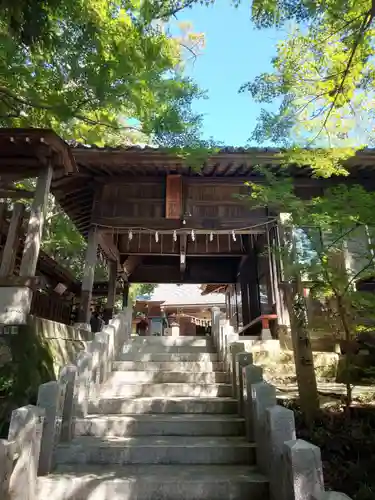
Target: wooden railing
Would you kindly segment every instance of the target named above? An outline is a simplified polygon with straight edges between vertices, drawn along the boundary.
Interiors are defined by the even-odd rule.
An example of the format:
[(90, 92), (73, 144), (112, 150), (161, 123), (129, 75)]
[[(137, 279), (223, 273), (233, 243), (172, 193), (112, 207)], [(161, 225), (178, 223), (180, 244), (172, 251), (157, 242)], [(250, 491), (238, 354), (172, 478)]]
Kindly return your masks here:
[(33, 295), (30, 314), (50, 320), (66, 324), (70, 324), (72, 307), (71, 303), (66, 301), (56, 294), (51, 294), (41, 291), (36, 291)]

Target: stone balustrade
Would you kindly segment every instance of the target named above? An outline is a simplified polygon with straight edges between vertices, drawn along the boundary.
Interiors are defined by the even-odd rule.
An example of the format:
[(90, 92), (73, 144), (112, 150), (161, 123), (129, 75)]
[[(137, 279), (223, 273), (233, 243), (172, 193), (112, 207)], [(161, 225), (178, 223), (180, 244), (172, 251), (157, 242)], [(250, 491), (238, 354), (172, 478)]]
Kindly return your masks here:
[(87, 343), (86, 350), (79, 353), (74, 364), (63, 366), (57, 380), (39, 385), (37, 406), (28, 405), (12, 411), (8, 440), (0, 440), (0, 500), (37, 500), (37, 476), (49, 474), (53, 468), (54, 450), (58, 443), (70, 441), (74, 435), (75, 417), (86, 416), (89, 399), (95, 397), (100, 384), (108, 379), (116, 352), (130, 338), (131, 330), (132, 310), (128, 308), (112, 320), (100, 332), (95, 334), (94, 340)]
[(323, 473), (320, 449), (312, 444), (296, 437), (294, 412), (277, 404), (275, 387), (263, 380), (263, 371), (261, 367), (254, 364), (252, 352), (245, 352), (245, 345), (230, 325), (228, 320), (220, 317), (220, 312), (218, 308), (212, 308), (212, 339), (225, 368), (231, 374), (233, 397), (238, 399), (238, 413), (245, 418), (246, 437), (250, 441), (255, 441), (257, 448), (257, 463), (261, 472), (269, 478), (270, 486), (270, 500), (351, 500), (348, 496), (340, 492), (325, 491), (324, 486)]
[(251, 353), (242, 352), (236, 354), (236, 372), (240, 374), (237, 378), (237, 393), (239, 397), (239, 406), (245, 419), (246, 433), (249, 440), (255, 441), (257, 448), (257, 463), (260, 471), (268, 477), (270, 482), (270, 500), (350, 500), (348, 496), (342, 493), (325, 491), (324, 486), (323, 471), (320, 448), (306, 441), (296, 438), (294, 412), (277, 404), (276, 395), (276, 388), (263, 380), (262, 368), (254, 365)]

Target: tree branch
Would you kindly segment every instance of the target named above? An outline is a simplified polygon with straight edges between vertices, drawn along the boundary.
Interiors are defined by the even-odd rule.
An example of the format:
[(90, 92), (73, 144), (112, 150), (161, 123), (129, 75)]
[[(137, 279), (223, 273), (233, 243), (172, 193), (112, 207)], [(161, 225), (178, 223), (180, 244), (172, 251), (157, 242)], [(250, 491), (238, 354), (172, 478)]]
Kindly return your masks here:
[(350, 72), (353, 61), (361, 40), (374, 19), (375, 11), (375, 0), (372, 0), (372, 8), (366, 13), (361, 26), (358, 34), (354, 43), (348, 60), (340, 83), (337, 89), (336, 89), (334, 98), (327, 113), (327, 114), (319, 131), (313, 139), (309, 142), (308, 147), (312, 144), (326, 127), (331, 114), (335, 108), (339, 95), (342, 93), (346, 79)]
[[(30, 101), (18, 96), (17, 94), (3, 86), (0, 86), (0, 93), (9, 98), (27, 107), (45, 110), (53, 112), (58, 112), (59, 108), (51, 105), (40, 102)], [(121, 127), (110, 124), (111, 123), (102, 122), (98, 120), (94, 120), (73, 111), (72, 112), (72, 117), (94, 126), (98, 125), (115, 130), (119, 131), (124, 130), (129, 130), (140, 131), (140, 129), (136, 127), (130, 126), (125, 126)]]

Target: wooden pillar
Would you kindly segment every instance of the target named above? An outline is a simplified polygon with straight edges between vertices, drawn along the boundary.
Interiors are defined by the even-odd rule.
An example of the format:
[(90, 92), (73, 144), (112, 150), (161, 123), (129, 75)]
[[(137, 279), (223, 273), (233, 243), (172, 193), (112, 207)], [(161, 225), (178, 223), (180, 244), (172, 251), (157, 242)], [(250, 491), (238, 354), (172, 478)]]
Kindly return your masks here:
[[(273, 243), (274, 247), (273, 264), (274, 286), (276, 294), (276, 313), (278, 316), (278, 325), (288, 328), (290, 327), (290, 320), (285, 287), (284, 289), (281, 284), (285, 279), (284, 265), (281, 253), (281, 248), (286, 244), (281, 242), (280, 231), (279, 226), (275, 226), (273, 232)], [(279, 254), (277, 259), (275, 254)]]
[(113, 312), (115, 304), (116, 296), (117, 262), (115, 261), (109, 261), (109, 276), (108, 287), (107, 302), (104, 313), (105, 322), (107, 323), (113, 316)]
[(21, 262), (19, 275), (23, 277), (35, 276), (41, 241), (42, 237), (44, 218), (48, 200), (53, 171), (52, 166), (50, 165), (42, 171), (38, 178), (34, 198), (31, 206), (29, 223), (27, 230), (23, 254)]
[(0, 270), (0, 276), (5, 277), (9, 276), (13, 274), (15, 261), (16, 256), (19, 242), (19, 231), (22, 224), (23, 217), (25, 209), (24, 205), (21, 203), (15, 203), (11, 218), (6, 241), (3, 252)]
[(129, 287), (130, 287), (129, 283), (125, 283), (123, 291), (123, 302), (122, 300), (123, 309), (127, 308), (128, 304), (129, 294)]
[(241, 296), (242, 298), (242, 310), (243, 324), (244, 326), (250, 323), (250, 316), (249, 295), (249, 291), (248, 284), (245, 273), (243, 273), (241, 268), (240, 273)]
[(248, 285), (250, 317), (250, 322), (261, 315), (260, 294), (258, 278), (258, 259), (255, 246), (252, 235), (250, 235), (250, 250), (248, 258), (245, 264), (246, 268), (246, 273)]
[(94, 281), (95, 269), (97, 258), (98, 237), (98, 233), (95, 228), (91, 228), (88, 235), (84, 274), (82, 282), (81, 296), (78, 320), (79, 323), (90, 323), (90, 308), (92, 296), (92, 290)]

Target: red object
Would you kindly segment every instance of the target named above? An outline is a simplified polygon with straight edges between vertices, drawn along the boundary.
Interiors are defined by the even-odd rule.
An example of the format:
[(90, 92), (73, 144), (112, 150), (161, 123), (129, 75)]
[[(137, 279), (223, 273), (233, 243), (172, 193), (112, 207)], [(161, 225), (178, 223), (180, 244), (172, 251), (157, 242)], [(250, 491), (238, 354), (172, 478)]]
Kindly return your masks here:
[(182, 179), (180, 175), (168, 175), (166, 182), (166, 213), (165, 217), (168, 219), (180, 219), (182, 211)]

